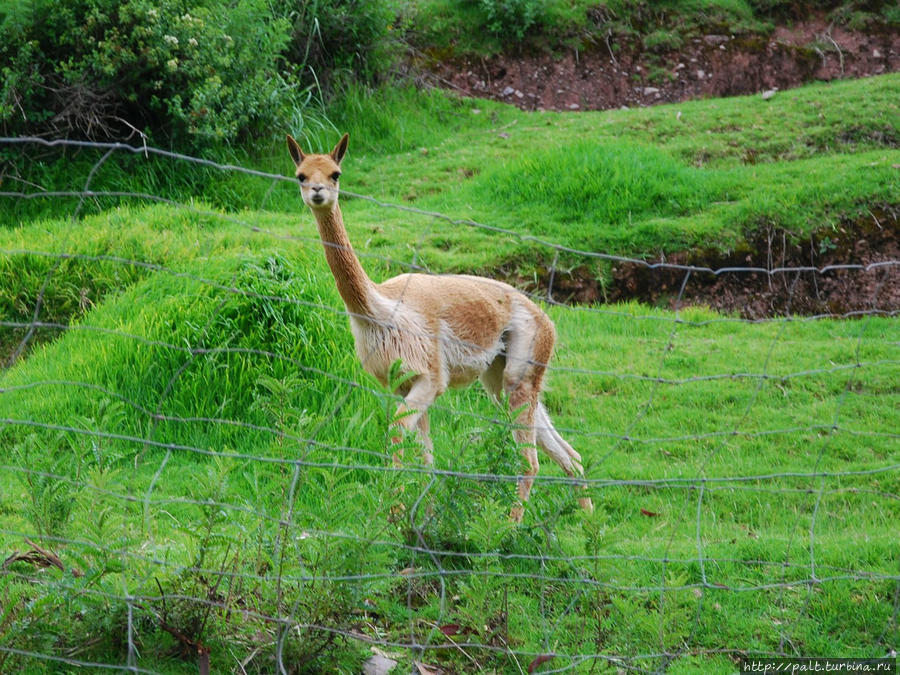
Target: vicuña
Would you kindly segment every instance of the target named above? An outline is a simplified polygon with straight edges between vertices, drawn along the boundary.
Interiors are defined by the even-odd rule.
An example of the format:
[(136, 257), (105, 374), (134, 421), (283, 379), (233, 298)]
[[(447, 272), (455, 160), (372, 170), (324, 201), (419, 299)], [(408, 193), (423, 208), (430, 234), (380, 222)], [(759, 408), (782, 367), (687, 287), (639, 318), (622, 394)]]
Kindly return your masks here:
[[(534, 302), (508, 284), (477, 276), (403, 274), (377, 284), (367, 276), (349, 241), (338, 202), (338, 185), (349, 136), (345, 134), (329, 154), (305, 154), (291, 135), (286, 138), (304, 200), (313, 212), (328, 263), (347, 309), (358, 355), (365, 370), (387, 386), (391, 366), (399, 359), (406, 374), (398, 391), (404, 398), (397, 411), (396, 423), (405, 434), (417, 429), (427, 465), (433, 463), (433, 445), (429, 435), (428, 408), (448, 387), (462, 387), (479, 378), (486, 389), (498, 402), (505, 391), (511, 411), (519, 411), (513, 434), (529, 466), (518, 481), (519, 502), (511, 509), (510, 518), (519, 522), (539, 467), (536, 446), (540, 446), (570, 477), (584, 476), (580, 456), (557, 432), (539, 398), (542, 381), (556, 339), (552, 321)], [(594, 509), (589, 497), (581, 497), (578, 502), (587, 511)]]

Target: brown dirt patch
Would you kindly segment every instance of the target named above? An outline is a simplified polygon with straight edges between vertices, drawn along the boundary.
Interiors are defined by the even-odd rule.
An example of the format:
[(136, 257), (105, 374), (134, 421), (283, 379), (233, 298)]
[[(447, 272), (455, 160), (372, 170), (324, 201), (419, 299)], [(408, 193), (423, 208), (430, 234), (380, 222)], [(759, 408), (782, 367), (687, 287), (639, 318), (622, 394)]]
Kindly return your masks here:
[(830, 25), (823, 19), (812, 19), (777, 29), (769, 36), (744, 36), (709, 34), (689, 39), (679, 51), (654, 53), (627, 47), (614, 51), (605, 43), (592, 45), (589, 49), (558, 56), (535, 54), (516, 56), (502, 55), (486, 59), (469, 58), (432, 64), (432, 70), (441, 84), (464, 94), (507, 102), (527, 110), (579, 110), (642, 106), (706, 97), (732, 96), (795, 87), (810, 81), (860, 77), (900, 71), (900, 32), (885, 30), (867, 33)]
[(577, 304), (634, 300), (669, 309), (700, 304), (750, 320), (785, 315), (849, 315), (875, 313), (900, 314), (900, 210), (886, 207), (873, 212), (857, 222), (846, 222), (835, 228), (813, 234), (801, 242), (785, 231), (770, 229), (749, 235), (747, 244), (739, 250), (724, 254), (718, 251), (685, 251), (643, 262), (618, 262), (613, 265), (610, 282), (604, 287), (587, 266), (565, 271), (544, 269), (536, 280), (513, 279), (515, 283), (542, 297), (551, 297), (554, 301)]

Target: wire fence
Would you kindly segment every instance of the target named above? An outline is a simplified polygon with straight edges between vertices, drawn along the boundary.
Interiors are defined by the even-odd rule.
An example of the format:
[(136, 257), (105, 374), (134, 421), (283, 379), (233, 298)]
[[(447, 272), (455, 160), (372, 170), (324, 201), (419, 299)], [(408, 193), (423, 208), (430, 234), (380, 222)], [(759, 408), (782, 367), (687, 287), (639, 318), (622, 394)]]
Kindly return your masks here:
[[(318, 239), (285, 229), (260, 212), (225, 212), (151, 192), (92, 189), (110, 158), (122, 155), (201, 167), (240, 180), (295, 186), (292, 178), (142, 146), (0, 137), (0, 147), (43, 146), (98, 152), (76, 189), (57, 190), (20, 180), (23, 189), (0, 192), (3, 203), (72, 199), (71, 220), (7, 230), (0, 239), (0, 267), (8, 316), (0, 316), (0, 443), (0, 671), (88, 669), (136, 672), (317, 672), (401, 662), (416, 672), (643, 672), (733, 669), (740, 658), (780, 656), (895, 656), (900, 608), (900, 389), (900, 328), (893, 293), (900, 277), (900, 260), (800, 265), (710, 266), (651, 261), (569, 247), (520, 232), (342, 190), (360, 209), (515, 239), (553, 259), (546, 287), (531, 289), (533, 297), (550, 305), (560, 336), (545, 398), (558, 429), (583, 455), (586, 474), (576, 481), (543, 467), (520, 527), (506, 520), (521, 468), (510, 416), (473, 391), (445, 395), (432, 406), (436, 465), (424, 465), (413, 438), (392, 446), (390, 420), (398, 399), (357, 367), (344, 308), (331, 290)], [(679, 281), (663, 309), (633, 304), (564, 305), (554, 301), (560, 254), (631, 267)], [(716, 279), (756, 275), (782, 284), (784, 312), (744, 319), (690, 306), (690, 283), (707, 275)], [(860, 306), (799, 315), (801, 278), (825, 279), (848, 274), (868, 291)], [(91, 203), (101, 214), (159, 203), (142, 246), (115, 228), (123, 221), (83, 219)], [(360, 245), (364, 264), (427, 273), (417, 242), (403, 261)], [(590, 516), (574, 509), (574, 488), (585, 485), (598, 509)], [(183, 254), (179, 236), (196, 238), (191, 254)], [(298, 197), (297, 219), (310, 219)]]

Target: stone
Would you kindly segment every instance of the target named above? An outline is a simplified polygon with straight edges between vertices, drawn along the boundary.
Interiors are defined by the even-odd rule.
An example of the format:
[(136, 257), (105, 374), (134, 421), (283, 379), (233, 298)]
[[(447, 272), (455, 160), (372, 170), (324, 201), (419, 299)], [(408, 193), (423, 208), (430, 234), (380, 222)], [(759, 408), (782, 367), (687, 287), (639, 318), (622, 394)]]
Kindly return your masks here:
[(394, 660), (377, 653), (363, 663), (362, 671), (363, 675), (385, 675), (395, 668), (399, 663)]

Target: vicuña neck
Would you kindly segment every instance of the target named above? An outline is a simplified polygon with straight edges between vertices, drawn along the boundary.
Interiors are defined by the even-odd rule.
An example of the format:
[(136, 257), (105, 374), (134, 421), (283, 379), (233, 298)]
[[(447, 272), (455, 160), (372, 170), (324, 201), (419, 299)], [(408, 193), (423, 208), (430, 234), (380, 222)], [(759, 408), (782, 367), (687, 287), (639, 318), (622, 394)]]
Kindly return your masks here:
[(335, 204), (332, 210), (316, 209), (314, 212), (327, 261), (335, 279), (338, 291), (350, 313), (366, 315), (370, 313), (370, 293), (373, 289), (373, 285), (357, 258), (347, 235), (339, 206)]

